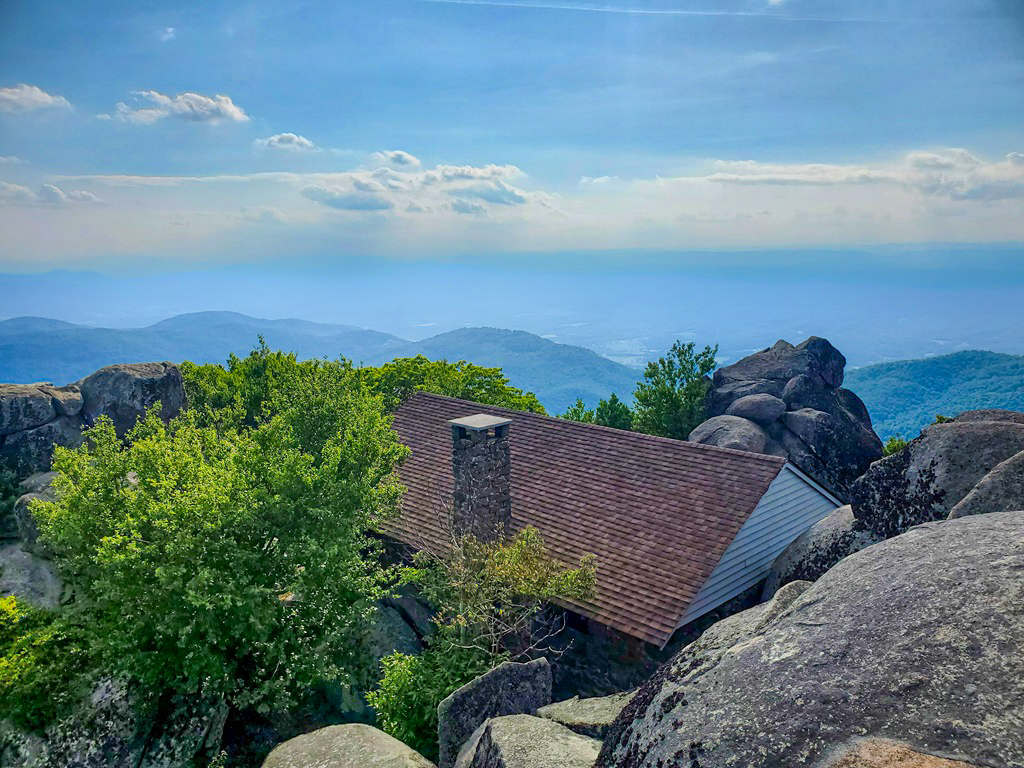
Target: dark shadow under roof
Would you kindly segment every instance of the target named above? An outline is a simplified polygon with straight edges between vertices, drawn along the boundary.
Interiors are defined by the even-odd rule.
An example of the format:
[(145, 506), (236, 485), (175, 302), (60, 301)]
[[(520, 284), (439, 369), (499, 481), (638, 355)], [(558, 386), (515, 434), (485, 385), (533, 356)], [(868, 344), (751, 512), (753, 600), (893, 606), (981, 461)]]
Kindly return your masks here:
[(597, 556), (597, 588), (593, 600), (569, 606), (601, 623), (661, 647), (670, 639), (680, 618), (785, 463), (782, 458), (701, 445), (490, 406), (417, 391), (407, 399), (394, 416), (394, 430), (412, 452), (398, 472), (406, 489), (399, 517), (388, 521), (384, 531), (413, 547), (444, 547), (442, 506), (453, 490), (450, 420), (483, 412), (512, 419), (510, 436), (513, 531), (532, 525), (539, 530), (553, 558), (572, 567), (587, 553)]

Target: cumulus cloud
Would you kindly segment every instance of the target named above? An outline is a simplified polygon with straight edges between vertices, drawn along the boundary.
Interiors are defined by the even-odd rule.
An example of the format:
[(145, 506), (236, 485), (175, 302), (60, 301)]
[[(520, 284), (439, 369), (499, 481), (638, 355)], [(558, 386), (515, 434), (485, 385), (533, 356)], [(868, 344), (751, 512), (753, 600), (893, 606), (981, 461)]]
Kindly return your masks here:
[(471, 215), (479, 215), (487, 212), (486, 207), (482, 205), (465, 200), (458, 199), (451, 202), (451, 209), (457, 213)]
[(104, 119), (114, 119), (137, 124), (150, 125), (166, 118), (172, 118), (187, 122), (215, 125), (226, 122), (246, 122), (250, 120), (249, 116), (226, 95), (207, 96), (192, 92), (187, 92), (171, 96), (154, 91), (137, 91), (132, 94), (142, 106), (130, 106), (123, 102), (118, 103), (114, 115), (99, 115)]
[(355, 191), (318, 185), (311, 185), (301, 189), (300, 193), (309, 199), (326, 206), (340, 210), (357, 211), (378, 211), (391, 209), (395, 206), (391, 201), (382, 196), (361, 191)]
[(39, 206), (60, 207), (66, 205), (78, 203), (97, 203), (101, 200), (92, 193), (82, 190), (72, 190), (66, 192), (53, 184), (42, 184), (38, 191), (34, 191), (28, 187), (8, 182), (0, 181), (0, 205), (25, 206)]
[(161, 42), (168, 42), (174, 40), (176, 37), (176, 29), (173, 27), (165, 27), (160, 34), (160, 38)]
[(419, 159), (407, 152), (399, 150), (386, 150), (374, 153), (373, 160), (377, 163), (400, 168), (419, 168), (421, 163)]
[(257, 139), (254, 143), (255, 146), (262, 148), (268, 148), (292, 152), (305, 152), (314, 151), (318, 148), (312, 141), (300, 135), (286, 132), (277, 134), (264, 139)]
[(720, 183), (786, 185), (827, 185), (873, 183), (893, 181), (895, 177), (888, 171), (856, 166), (821, 164), (773, 164), (754, 161), (718, 161), (716, 165), (723, 170), (705, 177), (710, 181)]
[(501, 179), (513, 179), (520, 178), (526, 175), (515, 165), (495, 165), (491, 164), (482, 167), (470, 166), (438, 165), (434, 170), (422, 173), (422, 183), (429, 184), (444, 182), (474, 180)]
[(494, 182), (449, 190), (449, 194), (456, 197), (477, 199), (494, 204), (503, 205), (521, 205), (528, 202), (528, 198), (525, 192), (501, 181)]
[(49, 94), (36, 86), (24, 84), (19, 84), (12, 87), (0, 87), (0, 112), (27, 112), (52, 108), (61, 108), (70, 109), (71, 105), (65, 98)]

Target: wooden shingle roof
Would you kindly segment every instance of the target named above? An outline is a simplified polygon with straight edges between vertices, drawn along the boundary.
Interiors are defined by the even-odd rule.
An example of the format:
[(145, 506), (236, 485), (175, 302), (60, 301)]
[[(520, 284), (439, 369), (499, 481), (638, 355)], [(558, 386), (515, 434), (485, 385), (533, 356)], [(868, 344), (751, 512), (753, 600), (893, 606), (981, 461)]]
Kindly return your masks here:
[(782, 458), (690, 443), (522, 412), (420, 392), (409, 397), (394, 416), (394, 430), (412, 452), (398, 472), (406, 489), (400, 515), (387, 523), (386, 532), (413, 547), (444, 547), (442, 505), (453, 489), (450, 420), (481, 412), (510, 418), (512, 530), (531, 525), (538, 529), (552, 556), (567, 566), (575, 566), (584, 555), (593, 553), (597, 560), (597, 587), (593, 599), (570, 607), (608, 626), (663, 648), (674, 631), (678, 621), (785, 463)]

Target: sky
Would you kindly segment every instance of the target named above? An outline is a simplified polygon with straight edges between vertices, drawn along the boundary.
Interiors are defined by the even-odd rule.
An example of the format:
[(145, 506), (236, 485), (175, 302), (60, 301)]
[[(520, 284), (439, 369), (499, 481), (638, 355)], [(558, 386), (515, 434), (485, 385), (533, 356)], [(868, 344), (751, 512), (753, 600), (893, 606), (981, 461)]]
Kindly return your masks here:
[[(687, 265), (696, 257), (728, 263), (734, 253), (815, 252), (793, 268), (829, 268), (850, 248), (875, 249), (883, 261), (899, 264), (910, 244), (1014, 245), (1024, 242), (1024, 6), (1014, 0), (849, 0), (345, 0), (292, 3), (228, 0), (192, 3), (5, 0), (0, 6), (0, 272), (25, 273), (61, 269), (140, 274), (245, 266), (281, 268), (464, 261), (486, 265), (574, 268)], [(924, 267), (970, 271), (970, 254), (951, 259), (938, 257)], [(1023, 269), (1016, 250), (1002, 267), (1019, 278)]]

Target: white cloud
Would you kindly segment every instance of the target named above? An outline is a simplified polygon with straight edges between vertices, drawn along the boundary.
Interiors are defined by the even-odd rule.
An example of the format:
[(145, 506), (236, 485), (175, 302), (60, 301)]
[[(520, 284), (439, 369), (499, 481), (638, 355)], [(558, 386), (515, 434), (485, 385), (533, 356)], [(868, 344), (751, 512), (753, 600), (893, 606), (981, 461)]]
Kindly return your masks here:
[(35, 86), (22, 84), (11, 87), (0, 87), (0, 112), (27, 112), (56, 107), (70, 109), (71, 105), (64, 97), (52, 95)]
[(16, 165), (25, 164), (28, 162), (16, 156), (0, 156), (0, 165)]
[(754, 161), (718, 161), (715, 165), (723, 170), (705, 177), (710, 181), (721, 183), (750, 184), (799, 185), (827, 185), (872, 183), (894, 181), (892, 172), (864, 167), (822, 164), (773, 164)]
[(52, 184), (42, 184), (38, 191), (34, 191), (25, 186), (11, 183), (0, 180), (0, 205), (27, 206), (40, 206), (59, 207), (70, 204), (79, 203), (95, 203), (100, 202), (99, 198), (90, 192), (79, 190), (65, 191)]
[(300, 193), (309, 199), (326, 206), (340, 210), (357, 211), (378, 211), (392, 209), (394, 204), (386, 198), (377, 195), (359, 191), (354, 191), (320, 185), (311, 185), (301, 189)]
[(529, 199), (526, 193), (501, 181), (488, 182), (466, 187), (461, 187), (449, 190), (448, 194), (456, 197), (477, 199), (494, 204), (503, 205), (521, 205), (527, 203)]
[(419, 168), (421, 164), (419, 159), (412, 155), (404, 151), (398, 150), (386, 150), (374, 153), (373, 160), (377, 163), (404, 169)]
[(297, 152), (303, 152), (316, 151), (317, 147), (312, 141), (298, 134), (285, 132), (277, 134), (264, 139), (259, 139), (254, 142), (254, 145), (261, 148), (270, 148), (284, 151)]
[(154, 91), (140, 91), (132, 93), (144, 106), (133, 107), (122, 102), (117, 104), (115, 114), (98, 116), (104, 119), (114, 119), (139, 124), (149, 125), (166, 118), (175, 118), (186, 122), (203, 123), (215, 125), (225, 122), (246, 122), (250, 120), (249, 116), (226, 95), (207, 96), (192, 92), (184, 92), (173, 97)]
[(469, 166), (437, 165), (434, 170), (425, 172), (422, 176), (423, 184), (429, 184), (443, 182), (485, 179), (499, 179), (503, 178), (514, 179), (526, 176), (521, 169), (513, 165), (491, 165), (481, 167)]
[(464, 200), (456, 200), (451, 203), (451, 209), (456, 213), (472, 215), (479, 215), (487, 212), (486, 206)]
[(161, 42), (168, 42), (174, 40), (176, 37), (176, 29), (173, 27), (165, 27), (160, 34), (160, 38)]

